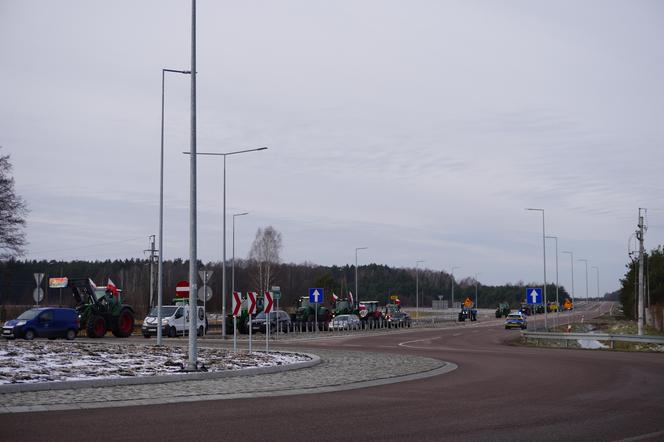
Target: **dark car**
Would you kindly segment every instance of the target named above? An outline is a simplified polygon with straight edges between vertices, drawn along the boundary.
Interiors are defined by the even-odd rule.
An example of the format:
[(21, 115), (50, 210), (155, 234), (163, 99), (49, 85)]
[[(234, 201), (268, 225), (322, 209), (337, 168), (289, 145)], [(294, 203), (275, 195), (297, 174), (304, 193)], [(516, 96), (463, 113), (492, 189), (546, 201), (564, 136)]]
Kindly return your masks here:
[(76, 336), (80, 327), (78, 312), (74, 309), (66, 308), (59, 308), (45, 307), (43, 308), (34, 308), (26, 311), (15, 319), (7, 321), (2, 328), (2, 336), (8, 339), (23, 338), (30, 341), (36, 337), (45, 337), (50, 339), (65, 338), (72, 341)]
[[(279, 327), (279, 331), (282, 332), (287, 333), (291, 326), (291, 318), (284, 310), (276, 310), (269, 313), (270, 327), (270, 332), (273, 333), (277, 330), (277, 324)], [(266, 314), (263, 312), (259, 312), (252, 320), (252, 331), (259, 331), (265, 333), (266, 331)], [(247, 328), (248, 326), (248, 319), (247, 321)]]
[(389, 313), (387, 317), (387, 321), (388, 327), (411, 327), (411, 320), (410, 316), (406, 313), (402, 311), (398, 311)]

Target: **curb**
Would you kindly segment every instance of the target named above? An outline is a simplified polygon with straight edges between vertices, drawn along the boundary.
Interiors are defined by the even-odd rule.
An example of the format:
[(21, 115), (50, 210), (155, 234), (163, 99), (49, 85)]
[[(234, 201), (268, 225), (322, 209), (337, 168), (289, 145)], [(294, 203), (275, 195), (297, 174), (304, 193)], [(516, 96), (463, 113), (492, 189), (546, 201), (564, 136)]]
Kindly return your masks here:
[(98, 387), (111, 387), (129, 385), (158, 384), (186, 381), (206, 380), (274, 373), (308, 368), (320, 364), (321, 360), (319, 356), (309, 353), (296, 353), (308, 356), (311, 360), (286, 365), (250, 368), (237, 370), (216, 372), (200, 372), (164, 375), (123, 378), (61, 381), (34, 383), (0, 385), (0, 394), (7, 393), (27, 392), (61, 390), (74, 390)]

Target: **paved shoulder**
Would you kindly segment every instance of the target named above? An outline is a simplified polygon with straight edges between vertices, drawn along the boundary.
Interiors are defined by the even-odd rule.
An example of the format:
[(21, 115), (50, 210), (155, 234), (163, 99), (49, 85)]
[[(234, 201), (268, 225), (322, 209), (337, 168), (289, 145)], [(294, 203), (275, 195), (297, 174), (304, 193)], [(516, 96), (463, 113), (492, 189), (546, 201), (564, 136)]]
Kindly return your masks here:
[(180, 402), (316, 393), (366, 387), (421, 378), (445, 373), (455, 369), (456, 365), (435, 359), (402, 355), (315, 349), (304, 351), (318, 355), (321, 359), (321, 363), (311, 368), (275, 373), (219, 379), (174, 382), (166, 384), (152, 384), (87, 388), (68, 390), (13, 393), (0, 394), (0, 413), (115, 407)]

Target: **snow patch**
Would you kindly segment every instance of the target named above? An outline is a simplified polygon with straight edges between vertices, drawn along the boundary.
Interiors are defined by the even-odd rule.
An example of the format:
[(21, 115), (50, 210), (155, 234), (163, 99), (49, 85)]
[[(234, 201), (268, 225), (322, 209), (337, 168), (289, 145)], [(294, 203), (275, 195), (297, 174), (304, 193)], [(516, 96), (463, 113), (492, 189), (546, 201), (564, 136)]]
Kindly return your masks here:
[[(102, 379), (180, 374), (187, 365), (188, 357), (186, 348), (161, 346), (104, 344), (61, 341), (6, 341), (0, 344), (0, 384), (50, 382), (89, 379)], [(224, 349), (199, 348), (197, 361), (207, 372), (217, 372), (262, 367), (286, 365), (310, 360), (309, 356), (301, 354), (273, 352), (268, 354), (260, 352), (250, 353), (233, 353)]]

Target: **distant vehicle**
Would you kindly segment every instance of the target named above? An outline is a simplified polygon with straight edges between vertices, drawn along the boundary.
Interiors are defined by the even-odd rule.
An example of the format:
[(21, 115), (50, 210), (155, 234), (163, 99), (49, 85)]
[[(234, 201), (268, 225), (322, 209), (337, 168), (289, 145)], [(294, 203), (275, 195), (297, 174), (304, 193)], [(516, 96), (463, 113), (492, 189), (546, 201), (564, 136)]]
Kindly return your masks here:
[(123, 303), (122, 290), (118, 289), (111, 281), (105, 286), (96, 286), (90, 278), (69, 278), (68, 287), (72, 290), (80, 320), (81, 328), (85, 329), (88, 337), (93, 338), (102, 338), (110, 330), (114, 336), (124, 338), (128, 337), (132, 334), (134, 327), (134, 311), (131, 306)]
[(406, 312), (401, 311), (391, 313), (386, 316), (387, 324), (388, 328), (395, 327), (411, 327), (411, 318)]
[[(190, 326), (189, 314), (190, 315), (188, 304), (186, 301), (179, 301), (174, 305), (170, 305), (162, 306), (161, 317), (162, 315), (162, 336), (175, 337), (179, 335), (188, 335)], [(159, 311), (157, 307), (154, 307), (145, 318), (142, 325), (141, 330), (144, 337), (148, 338), (157, 334), (158, 320), (158, 315)], [(207, 332), (208, 323), (204, 306), (197, 306), (197, 336), (202, 336)]]
[(495, 317), (498, 318), (509, 315), (510, 311), (510, 307), (508, 303), (500, 303), (497, 308), (495, 313)]
[(549, 302), (547, 306), (548, 313), (549, 312), (555, 312), (559, 311), (558, 304), (555, 302)]
[(361, 322), (358, 316), (354, 314), (346, 314), (342, 315), (339, 315), (332, 319), (328, 327), (332, 330), (356, 330), (361, 328)]
[(458, 321), (461, 322), (465, 322), (465, 320), (476, 321), (477, 319), (477, 310), (471, 307), (466, 307), (464, 306), (458, 315)]
[(78, 313), (75, 309), (63, 308), (41, 307), (43, 308), (34, 308), (26, 311), (20, 315), (15, 319), (7, 321), (2, 328), (2, 336), (8, 339), (23, 338), (30, 341), (36, 337), (45, 337), (50, 339), (65, 338), (72, 341), (76, 336), (80, 327), (80, 323)]
[[(274, 310), (269, 313), (270, 331), (272, 333), (276, 332), (278, 326), (280, 332), (287, 333), (291, 326), (291, 318), (284, 310)], [(252, 331), (258, 331), (266, 333), (266, 315), (264, 311), (262, 311), (255, 316), (252, 320), (251, 327), (252, 325)]]
[(382, 322), (384, 318), (378, 301), (364, 301), (359, 304), (359, 315), (362, 322), (363, 328), (377, 328)]
[(510, 329), (514, 328), (527, 329), (527, 324), (526, 315), (520, 312), (516, 312), (514, 313), (510, 313), (507, 317), (505, 323), (505, 329)]

